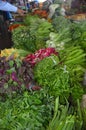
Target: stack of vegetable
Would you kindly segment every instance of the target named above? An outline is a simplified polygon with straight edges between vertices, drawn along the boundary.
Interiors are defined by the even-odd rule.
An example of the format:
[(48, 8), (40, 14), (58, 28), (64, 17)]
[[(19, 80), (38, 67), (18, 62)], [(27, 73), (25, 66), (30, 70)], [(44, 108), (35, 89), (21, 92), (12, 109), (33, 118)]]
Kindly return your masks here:
[(32, 36), (29, 30), (29, 27), (23, 26), (21, 26), (17, 28), (13, 31), (12, 39), (14, 44), (14, 47), (18, 49), (22, 49), (30, 52), (34, 52), (36, 47), (35, 46), (35, 37), (33, 34)]
[(13, 31), (12, 39), (14, 43), (14, 47), (19, 49), (20, 48), (25, 49), (23, 50), (27, 50), (31, 52), (34, 52), (39, 49), (43, 47), (45, 47), (45, 41), (48, 39), (49, 35), (49, 34), (52, 29), (53, 28), (51, 22), (50, 24), (47, 20), (43, 19), (38, 18), (40, 17), (34, 16), (30, 16), (30, 15), (26, 17), (24, 21), (24, 25), (26, 26), (21, 26)]
[(25, 89), (29, 89), (30, 85), (29, 84), (32, 80), (33, 82), (33, 72), (30, 65), (25, 63), (23, 60), (23, 62), (19, 59), (12, 59), (12, 57), (9, 58), (11, 59), (6, 60), (6, 58), (5, 57), (1, 57), (0, 60), (0, 93), (9, 93), (17, 91), (20, 92)]
[(54, 130), (52, 129), (56, 130), (60, 129), (58, 130), (64, 130), (62, 129), (67, 130), (72, 130), (74, 127), (75, 119), (75, 115), (68, 114), (68, 110), (69, 112), (68, 108), (69, 106), (68, 105), (70, 104), (66, 103), (65, 107), (64, 105), (60, 106), (59, 103), (59, 97), (57, 97), (55, 102), (54, 115), (50, 123), (49, 122), (49, 126), (47, 130)]
[[(22, 130), (26, 129), (33, 130), (75, 130), (81, 130), (81, 129), (85, 130), (86, 114), (86, 108), (82, 109), (84, 114), (81, 113), (81, 108), (80, 104), (82, 97), (86, 92), (86, 90), (82, 83), (83, 83), (83, 76), (85, 72), (86, 68), (86, 48), (85, 50), (86, 42), (86, 24), (84, 21), (79, 23), (73, 22), (63, 17), (59, 17), (55, 19), (53, 19), (53, 23), (49, 23), (47, 20), (41, 19), (37, 16), (27, 16), (24, 21), (24, 26), (19, 27), (14, 29), (12, 38), (14, 42), (14, 48), (1, 51), (0, 58), (0, 102), (1, 100), (0, 107), (1, 112), (0, 117), (0, 129), (3, 130), (5, 129), (10, 130)], [(40, 90), (38, 91), (32, 91), (34, 90)]]
[(1, 110), (0, 117), (0, 129), (3, 130), (22, 130), (26, 129), (31, 130), (45, 130), (48, 125), (50, 119), (51, 121), (52, 117), (52, 110), (54, 105), (53, 98), (48, 96), (44, 90), (39, 91), (31, 92), (26, 91), (21, 93), (20, 95), (18, 94), (16, 94), (10, 98), (10, 96), (8, 95), (9, 97), (0, 102), (0, 112)]
[(76, 46), (80, 45), (84, 51), (86, 47), (86, 24), (85, 20), (80, 22), (76, 22), (70, 21), (70, 20), (63, 17), (64, 16), (61, 16), (54, 18), (52, 21), (53, 26), (56, 32), (57, 37), (57, 39), (55, 35), (55, 39), (51, 40), (54, 42), (54, 41), (57, 42), (58, 45), (58, 41), (60, 43), (64, 42), (65, 44), (66, 42), (65, 46), (70, 47), (71, 45)]

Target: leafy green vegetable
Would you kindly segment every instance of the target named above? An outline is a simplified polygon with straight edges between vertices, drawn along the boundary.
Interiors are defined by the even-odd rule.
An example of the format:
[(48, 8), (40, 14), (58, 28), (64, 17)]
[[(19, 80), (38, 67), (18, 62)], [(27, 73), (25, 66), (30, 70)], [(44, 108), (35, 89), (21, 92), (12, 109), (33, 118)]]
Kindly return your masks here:
[(30, 51), (30, 52), (34, 52), (39, 49), (43, 47), (45, 47), (45, 41), (48, 39), (49, 35), (49, 34), (53, 28), (52, 24), (48, 22), (48, 21), (44, 19), (40, 19), (39, 17), (35, 16), (27, 16), (24, 21), (24, 25), (26, 26), (21, 26), (14, 30), (13, 32), (12, 39), (14, 43), (14, 47), (18, 48), (19, 50), (19, 48)]
[(13, 31), (12, 35), (12, 39), (14, 43), (14, 47), (18, 49), (21, 49), (26, 50), (30, 52), (34, 52), (36, 48), (35, 45), (35, 38), (34, 34), (32, 34), (34, 35), (30, 34), (29, 27), (23, 26), (21, 26), (17, 28)]
[(29, 89), (29, 84), (33, 79), (33, 72), (31, 68), (30, 64), (28, 64), (23, 61), (20, 60), (22, 59), (18, 59), (18, 58), (14, 60), (13, 58), (12, 60), (12, 58), (7, 61), (6, 62), (6, 57), (1, 57), (0, 60), (0, 78), (1, 76), (0, 81), (0, 93), (8, 94), (9, 93), (18, 92), (16, 91), (20, 92), (26, 89), (26, 88)]
[[(34, 76), (37, 83), (41, 86), (47, 90), (48, 90), (48, 92), (50, 95), (57, 96), (57, 95), (60, 96), (61, 100), (61, 102), (64, 102), (65, 96), (68, 99), (70, 91), (71, 91), (69, 81), (69, 73), (66, 68), (66, 66), (61, 66), (63, 65), (59, 64), (59, 60), (57, 56), (53, 55), (48, 57), (47, 57), (41, 61), (35, 66), (34, 71)], [(61, 96), (62, 95), (64, 96)]]
[(51, 121), (52, 116), (53, 100), (53, 98), (48, 96), (42, 89), (41, 91), (37, 92), (28, 92), (26, 91), (20, 95), (15, 95), (15, 97), (11, 98), (7, 98), (4, 102), (0, 102), (0, 112), (1, 110), (0, 119), (0, 129), (3, 130), (22, 130), (26, 129), (33, 130), (45, 130), (47, 125), (48, 125), (49, 121), (50, 119)]
[(27, 26), (31, 26), (32, 24), (35, 25), (36, 23), (40, 23), (41, 21), (41, 19), (36, 15), (33, 16), (31, 15), (28, 16), (28, 14), (24, 19), (24, 24)]
[(53, 23), (54, 28), (56, 31), (56, 32), (60, 33), (65, 29), (70, 29), (70, 27), (71, 23), (69, 19), (68, 19), (63, 16), (59, 16), (57, 17), (52, 20), (52, 25)]
[(52, 120), (51, 120), (48, 128), (46, 129), (49, 130), (72, 130), (74, 127), (75, 120), (75, 116), (70, 114), (68, 116), (68, 104), (67, 104), (64, 106), (60, 106), (59, 102), (59, 98), (56, 98), (55, 105), (54, 115)]

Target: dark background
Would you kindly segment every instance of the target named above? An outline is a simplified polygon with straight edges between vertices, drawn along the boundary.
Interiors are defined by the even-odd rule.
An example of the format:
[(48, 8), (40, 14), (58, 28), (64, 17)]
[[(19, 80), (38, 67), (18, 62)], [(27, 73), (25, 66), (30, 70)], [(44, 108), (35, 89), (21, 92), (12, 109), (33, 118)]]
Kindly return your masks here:
[(1, 49), (10, 48), (12, 45), (11, 34), (8, 30), (8, 25), (7, 27), (6, 18), (5, 20), (2, 14), (0, 14), (0, 51)]

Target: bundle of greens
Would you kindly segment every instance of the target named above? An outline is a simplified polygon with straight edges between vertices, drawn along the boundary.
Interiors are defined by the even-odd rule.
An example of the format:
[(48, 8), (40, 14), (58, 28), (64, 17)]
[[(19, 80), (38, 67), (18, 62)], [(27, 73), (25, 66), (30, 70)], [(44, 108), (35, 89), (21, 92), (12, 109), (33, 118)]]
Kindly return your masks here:
[(39, 49), (43, 47), (45, 47), (45, 41), (48, 39), (49, 35), (49, 34), (53, 28), (52, 24), (48, 22), (48, 21), (44, 19), (40, 19), (39, 17), (35, 16), (27, 16), (24, 21), (24, 25), (26, 26), (21, 26), (13, 30), (12, 35), (12, 39), (14, 43), (14, 47), (19, 49), (19, 48), (30, 51), (30, 52), (34, 52)]
[(65, 97), (66, 98), (68, 99), (70, 91), (71, 91), (69, 81), (69, 74), (65, 66), (62, 66), (59, 61), (59, 58), (57, 56), (53, 55), (50, 56), (45, 58), (37, 64), (34, 68), (34, 76), (37, 83), (45, 89), (46, 89), (47, 92), (51, 95), (55, 97), (58, 95), (59, 97), (60, 95), (61, 101), (62, 102), (64, 102)]
[(64, 48), (62, 59), (64, 61), (64, 65), (65, 64), (69, 66), (76, 65), (83, 65), (85, 63), (86, 59), (85, 58), (86, 54), (85, 54), (83, 49), (79, 46), (70, 46), (69, 48), (65, 49)]
[(26, 50), (30, 52), (34, 52), (36, 50), (35, 43), (35, 38), (34, 34), (32, 34), (34, 35), (30, 34), (29, 27), (23, 26), (21, 26), (13, 30), (12, 35), (12, 40), (14, 44), (13, 47), (18, 48), (16, 49), (21, 49)]
[[(56, 31), (56, 32), (60, 33), (65, 29), (67, 29), (65, 28), (70, 29), (71, 21), (63, 16), (59, 16), (55, 18), (52, 20), (52, 22), (53, 26)], [(70, 30), (68, 30), (68, 31), (69, 31)]]
[(68, 111), (69, 106), (69, 105), (67, 102), (66, 105), (60, 105), (59, 102), (59, 97), (57, 97), (55, 101), (54, 115), (51, 121), (50, 122), (48, 127), (47, 130), (73, 130), (74, 129), (75, 121), (75, 115), (69, 114), (69, 111), (68, 113), (69, 110)]
[(85, 64), (86, 60), (85, 58), (86, 54), (85, 54), (83, 49), (79, 46), (72, 46), (70, 47), (65, 49), (59, 54), (61, 54), (60, 56), (62, 63), (62, 64), (67, 66), (67, 69), (69, 73), (69, 78), (70, 76), (69, 80), (71, 88), (71, 95), (72, 97), (71, 102), (75, 103), (77, 99), (81, 99), (82, 95), (84, 94), (84, 90), (83, 89), (85, 88), (81, 87), (84, 85), (82, 85), (84, 73), (85, 71)]
[(83, 21), (76, 22), (74, 21), (70, 22), (72, 21), (62, 16), (57, 16), (59, 17), (54, 18), (52, 21), (53, 26), (55, 30), (61, 37), (60, 36), (60, 41), (67, 40), (67, 39), (69, 40), (65, 43), (69, 43), (66, 45), (70, 46), (70, 44), (75, 45), (73, 46), (80, 45), (83, 49), (84, 51), (86, 47), (86, 21), (85, 20)]
[(71, 25), (70, 32), (71, 30), (71, 35), (73, 43), (75, 43), (75, 45), (80, 45), (84, 51), (85, 49), (86, 51), (86, 21), (81, 21), (78, 23), (72, 23)]
[(63, 32), (59, 34), (60, 33), (52, 32), (49, 34), (49, 38), (46, 42), (46, 47), (52, 47), (56, 48), (57, 51), (64, 50), (67, 42), (68, 44), (69, 42), (71, 39), (72, 38), (65, 38), (65, 34), (67, 34), (67, 29), (66, 29), (64, 30), (63, 31)]
[(32, 23), (33, 25), (37, 23), (40, 23), (41, 20), (40, 19), (37, 15), (32, 16), (32, 15), (27, 16), (29, 15), (27, 15), (24, 19), (24, 24), (27, 26), (31, 26)]
[(64, 49), (64, 50), (60, 56), (61, 56), (61, 61), (62, 59), (63, 64), (68, 66), (70, 74), (71, 74), (71, 79), (72, 77), (71, 82), (72, 83), (80, 82), (84, 79), (82, 79), (84, 74), (85, 68), (86, 57), (85, 59), (86, 53), (85, 55), (83, 48), (82, 50), (80, 46), (73, 47), (75, 46), (72, 46), (66, 49)]
[(53, 27), (52, 24), (47, 21), (47, 20), (39, 18), (38, 16), (27, 16), (25, 20), (24, 21), (25, 25), (28, 26), (29, 26), (30, 34), (33, 35), (34, 33), (34, 35), (36, 39), (35, 38), (36, 45), (36, 49), (41, 49), (39, 48), (45, 47), (45, 42), (48, 38), (49, 37), (49, 33), (50, 33), (52, 29), (53, 31)]
[(17, 59), (12, 59), (12, 57), (9, 58), (11, 59), (6, 60), (6, 58), (5, 57), (1, 57), (0, 60), (0, 93), (4, 93), (8, 94), (9, 93), (19, 92), (19, 93), (23, 91), (24, 90), (29, 88), (29, 84), (33, 79), (33, 72), (29, 63), (28, 65), (26, 62), (19, 60), (21, 59), (15, 58)]
[(52, 18), (52, 23), (54, 30), (54, 31), (50, 33), (49, 38), (46, 42), (46, 46), (49, 47), (54, 47), (58, 50), (60, 50), (64, 49), (65, 46), (69, 45), (69, 44), (72, 40), (70, 28), (71, 24), (70, 20), (69, 20), (62, 16), (59, 16), (57, 17), (53, 19)]
[(41, 91), (30, 92), (24, 91), (26, 92), (21, 93), (21, 95), (16, 95), (12, 98), (8, 98), (3, 102), (2, 100), (0, 103), (0, 112), (1, 110), (0, 117), (0, 129), (3, 130), (26, 130), (24, 129), (33, 130), (46, 130), (47, 125), (48, 127), (49, 122), (52, 118), (52, 112), (54, 104), (53, 102), (54, 102), (52, 97), (48, 97), (50, 96), (43, 90), (39, 90)]
[(47, 90), (49, 94), (54, 96), (59, 95), (61, 99), (61, 103), (64, 102), (65, 96), (68, 100), (71, 95), (71, 103), (74, 103), (78, 100), (76, 99), (81, 99), (81, 98), (84, 93), (83, 87), (82, 87), (81, 83), (83, 79), (84, 69), (83, 65), (85, 61), (85, 56), (84, 52), (81, 48), (77, 47), (71, 47), (63, 52), (62, 51), (62, 55), (59, 54), (59, 59), (58, 57), (54, 55), (47, 57), (41, 61), (35, 66), (34, 71), (34, 76), (36, 81), (39, 85), (43, 87)]

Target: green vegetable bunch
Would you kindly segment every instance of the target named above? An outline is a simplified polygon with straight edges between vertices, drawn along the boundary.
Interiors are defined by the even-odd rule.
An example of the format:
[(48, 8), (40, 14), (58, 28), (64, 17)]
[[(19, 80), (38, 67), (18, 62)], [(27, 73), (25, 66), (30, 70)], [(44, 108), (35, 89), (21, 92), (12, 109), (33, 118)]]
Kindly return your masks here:
[(53, 27), (52, 24), (47, 21), (47, 20), (39, 18), (40, 17), (34, 16), (27, 16), (24, 21), (24, 24), (27, 26), (29, 26), (30, 34), (33, 35), (33, 33), (36, 39), (35, 40), (36, 48), (37, 50), (43, 47), (45, 47), (45, 42), (48, 38), (49, 37), (49, 33), (50, 33), (52, 29), (53, 31)]
[(70, 46), (70, 47), (64, 50), (63, 53), (64, 56), (63, 57), (64, 61), (63, 59), (64, 63), (65, 64), (70, 66), (73, 65), (83, 65), (85, 63), (86, 59), (85, 58), (86, 54), (85, 54), (83, 49), (79, 46)]
[(27, 16), (24, 21), (24, 25), (26, 26), (21, 26), (14, 30), (12, 34), (12, 39), (14, 43), (14, 47), (20, 49), (20, 48), (26, 50), (31, 51), (29, 52), (34, 52), (39, 49), (43, 47), (45, 47), (46, 40), (48, 39), (49, 35), (49, 34), (53, 28), (52, 24), (48, 22), (48, 21), (44, 19), (40, 19), (39, 17), (35, 16)]
[(18, 48), (16, 49), (21, 49), (26, 50), (30, 52), (34, 52), (36, 50), (35, 43), (35, 38), (34, 34), (32, 34), (34, 35), (30, 34), (29, 27), (23, 26), (21, 26), (17, 28), (13, 31), (12, 36), (12, 40), (14, 43), (13, 47)]
[(57, 56), (53, 55), (45, 58), (36, 65), (34, 69), (34, 75), (36, 82), (38, 82), (39, 85), (46, 89), (46, 92), (47, 90), (49, 94), (54, 96), (56, 97), (57, 95), (61, 97), (61, 102), (63, 102), (65, 97), (68, 99), (70, 91), (71, 91), (70, 89), (69, 78), (69, 74), (65, 66), (62, 66), (59, 62), (59, 58)]
[(8, 57), (10, 58), (6, 61), (6, 57), (1, 57), (0, 60), (0, 94), (8, 95), (9, 97), (9, 93), (11, 96), (12, 94), (17, 92), (18, 93), (23, 93), (21, 92), (27, 89), (29, 89), (29, 84), (33, 79), (33, 70), (31, 69), (31, 65), (25, 62), (26, 61), (21, 61), (20, 59), (16, 58), (17, 59), (12, 59), (12, 57)]
[(75, 115), (69, 114), (68, 115), (69, 111), (68, 113), (68, 106), (69, 108), (68, 103), (65, 105), (60, 105), (59, 102), (59, 97), (57, 97), (55, 101), (54, 114), (53, 118), (52, 119), (49, 124), (49, 128), (48, 126), (47, 130), (73, 130), (75, 122)]
[(73, 45), (80, 45), (84, 50), (86, 46), (86, 21), (84, 20), (85, 21), (75, 22), (71, 23), (70, 29), (72, 41)]
[[(70, 29), (70, 27), (71, 23), (69, 19), (68, 19), (63, 16), (60, 16), (53, 18), (52, 22), (53, 26), (56, 31), (56, 32), (61, 33), (62, 33), (62, 32), (65, 28)], [(69, 31), (69, 30), (68, 29), (68, 31)]]
[(67, 102), (67, 100), (65, 105), (61, 105), (59, 101), (59, 97), (57, 97), (55, 101), (55, 104), (53, 117), (49, 124), (48, 128), (46, 129), (49, 130), (82, 130), (83, 126), (82, 114), (81, 112), (80, 103), (78, 99), (77, 100), (77, 109), (75, 109), (70, 106), (69, 107), (69, 102)]
[(58, 34), (60, 33), (52, 32), (49, 34), (49, 38), (46, 42), (46, 47), (52, 47), (56, 48), (57, 51), (64, 50), (65, 48), (66, 43), (67, 43), (72, 39), (70, 38), (66, 38), (65, 40), (65, 34), (67, 34), (67, 29), (66, 29), (61, 32), (63, 33)]
[(46, 125), (47, 127), (50, 119), (51, 121), (52, 115), (52, 110), (54, 105), (53, 104), (53, 98), (48, 96), (42, 89), (41, 91), (31, 92), (26, 91), (20, 95), (14, 95), (16, 96), (12, 98), (8, 98), (3, 102), (2, 100), (0, 103), (0, 112), (1, 110), (0, 119), (0, 129), (3, 130), (26, 130), (24, 129), (33, 130), (44, 130), (46, 129)]

